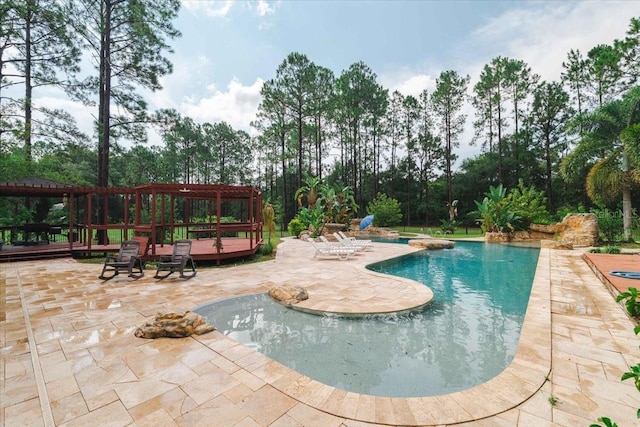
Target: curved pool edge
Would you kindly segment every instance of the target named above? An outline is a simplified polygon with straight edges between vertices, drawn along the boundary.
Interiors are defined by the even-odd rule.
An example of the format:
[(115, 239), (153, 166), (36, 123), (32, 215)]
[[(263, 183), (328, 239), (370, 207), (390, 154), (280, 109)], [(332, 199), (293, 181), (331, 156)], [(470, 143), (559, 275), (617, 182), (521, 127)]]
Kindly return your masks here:
[(386, 425), (409, 425), (414, 426), (464, 423), (483, 419), (509, 411), (533, 397), (547, 383), (551, 369), (551, 313), (550, 280), (550, 249), (542, 248), (540, 252), (518, 346), (514, 358), (508, 367), (495, 377), (482, 384), (463, 391), (437, 396), (406, 398), (382, 397), (349, 392), (321, 383), (291, 369), (220, 334), (214, 338), (209, 334), (196, 338), (205, 345), (209, 342), (219, 350), (222, 346), (229, 347), (228, 353), (223, 351), (224, 356), (234, 356), (232, 362), (284, 394), (299, 402), (321, 411), (340, 417), (357, 421)]

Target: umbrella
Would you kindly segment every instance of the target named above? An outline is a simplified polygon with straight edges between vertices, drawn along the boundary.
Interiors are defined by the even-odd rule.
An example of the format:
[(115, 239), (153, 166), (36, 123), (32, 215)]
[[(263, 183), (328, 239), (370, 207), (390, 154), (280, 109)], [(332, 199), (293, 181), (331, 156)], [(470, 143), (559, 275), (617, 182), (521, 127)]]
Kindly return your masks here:
[(365, 217), (364, 217), (360, 223), (360, 227), (359, 225), (360, 230), (364, 230), (367, 227), (372, 224), (374, 217), (374, 215), (369, 215)]

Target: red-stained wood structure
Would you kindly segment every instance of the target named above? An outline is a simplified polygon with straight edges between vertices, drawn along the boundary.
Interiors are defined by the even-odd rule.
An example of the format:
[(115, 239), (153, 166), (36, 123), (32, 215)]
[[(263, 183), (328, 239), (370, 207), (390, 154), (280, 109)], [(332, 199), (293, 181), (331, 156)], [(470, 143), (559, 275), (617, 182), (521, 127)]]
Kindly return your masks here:
[[(144, 260), (153, 260), (172, 253), (172, 244), (175, 239), (187, 238), (192, 240), (192, 256), (197, 261), (220, 261), (224, 259), (245, 257), (255, 254), (263, 243), (262, 226), (262, 199), (260, 190), (250, 186), (235, 186), (219, 184), (149, 184), (132, 187), (97, 187), (68, 185), (38, 178), (0, 183), (0, 197), (49, 198), (61, 200), (69, 217), (65, 224), (17, 224), (0, 228), (0, 237), (4, 242), (0, 255), (0, 261), (74, 255), (78, 256), (117, 251), (121, 242), (136, 236), (148, 236), (150, 244)], [(97, 212), (105, 213), (104, 218), (97, 218)]]

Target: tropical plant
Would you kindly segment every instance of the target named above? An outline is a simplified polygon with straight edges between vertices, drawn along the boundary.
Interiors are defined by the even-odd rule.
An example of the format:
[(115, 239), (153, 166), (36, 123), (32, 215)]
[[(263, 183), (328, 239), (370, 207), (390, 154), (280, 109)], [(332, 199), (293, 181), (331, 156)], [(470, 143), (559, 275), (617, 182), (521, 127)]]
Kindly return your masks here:
[(616, 302), (624, 301), (625, 307), (630, 316), (635, 317), (640, 317), (640, 292), (636, 288), (630, 287), (627, 291), (619, 294), (616, 298)]
[(309, 229), (312, 236), (317, 236), (321, 231), (323, 225), (325, 221), (325, 215), (323, 210), (321, 206), (315, 205), (313, 208), (309, 207), (305, 207), (301, 208), (296, 216), (302, 223), (305, 227), (305, 229)]
[(326, 216), (327, 221), (330, 222), (345, 224), (349, 222), (353, 214), (359, 208), (355, 201), (351, 187), (338, 184), (334, 184), (333, 186), (324, 185), (321, 190), (321, 195), (318, 201), (322, 206)]
[(295, 200), (297, 201), (298, 207), (303, 207), (303, 201), (306, 197), (308, 207), (312, 209), (315, 208), (317, 201), (320, 196), (320, 192), (323, 185), (321, 178), (307, 175), (305, 173), (304, 181), (304, 185), (298, 189), (295, 193)]
[[(637, 317), (637, 314), (640, 313), (640, 303), (639, 298), (640, 294), (636, 288), (628, 288), (628, 291), (620, 294), (616, 297), (616, 301), (619, 302), (626, 299), (625, 306), (629, 314)], [(624, 372), (620, 380), (623, 381), (633, 378), (636, 389), (640, 392), (640, 364), (635, 365), (630, 367), (630, 371)], [(603, 423), (603, 426), (599, 424), (591, 424), (590, 427), (619, 427), (609, 417), (601, 417), (597, 420)], [(636, 335), (640, 334), (640, 325), (636, 325), (633, 330)], [(638, 409), (636, 413), (637, 418), (640, 418), (640, 409)]]
[(623, 233), (623, 222), (622, 215), (620, 215), (620, 211), (612, 211), (605, 207), (599, 208), (591, 208), (590, 212), (596, 215), (597, 221), (598, 219), (599, 232), (602, 238), (608, 242), (619, 241)]
[(289, 223), (288, 226), (288, 230), (291, 235), (297, 238), (300, 234), (303, 231), (307, 229), (307, 227), (298, 217), (294, 217)]
[(271, 237), (273, 232), (275, 232), (275, 211), (273, 207), (270, 203), (266, 203), (263, 209), (263, 224), (267, 231), (268, 235), (268, 240), (267, 242), (270, 246), (271, 242)]
[(491, 185), (482, 202), (475, 201), (477, 208), (476, 214), (479, 215), (479, 221), (484, 232), (511, 232), (515, 230), (514, 223), (520, 218), (512, 209), (512, 202), (506, 198), (506, 189), (500, 184), (496, 187)]
[(390, 198), (385, 193), (379, 193), (376, 198), (367, 205), (367, 212), (372, 215), (374, 215), (373, 223), (377, 226), (382, 227), (388, 227), (396, 225), (402, 220), (402, 214), (399, 203), (396, 199)]
[(632, 216), (631, 191), (640, 184), (640, 87), (636, 87), (619, 99), (603, 105), (596, 111), (579, 116), (575, 124), (586, 131), (576, 147), (565, 159), (562, 165), (562, 171), (565, 176), (570, 177), (580, 173), (585, 165), (591, 165), (586, 180), (587, 194), (593, 201), (603, 203), (611, 202), (622, 196), (623, 220), (623, 240), (631, 241)]
[(525, 229), (533, 222), (543, 221), (549, 219), (549, 214), (546, 207), (547, 201), (543, 191), (539, 191), (533, 186), (525, 187), (523, 179), (519, 179), (518, 187), (511, 190), (505, 199), (513, 211), (519, 218), (515, 221), (514, 226), (517, 229)]
[(446, 234), (454, 234), (459, 224), (459, 222), (454, 219), (453, 220), (445, 219), (440, 219), (441, 225), (441, 230)]

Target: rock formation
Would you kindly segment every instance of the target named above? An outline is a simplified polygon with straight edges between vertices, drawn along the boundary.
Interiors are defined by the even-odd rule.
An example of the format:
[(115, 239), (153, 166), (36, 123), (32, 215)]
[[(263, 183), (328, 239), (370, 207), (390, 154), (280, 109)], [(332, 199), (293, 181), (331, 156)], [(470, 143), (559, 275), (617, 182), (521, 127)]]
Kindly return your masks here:
[(422, 238), (420, 239), (413, 239), (409, 240), (408, 245), (414, 247), (422, 248), (427, 249), (450, 249), (454, 247), (455, 243), (452, 241), (443, 239), (427, 238)]
[(141, 338), (150, 338), (150, 339), (162, 337), (179, 338), (191, 336), (192, 334), (201, 335), (209, 332), (215, 330), (213, 326), (207, 323), (201, 315), (187, 310), (183, 315), (175, 312), (159, 313), (157, 314), (153, 323), (147, 323), (135, 331), (134, 336)]
[(273, 285), (270, 289), (268, 293), (270, 297), (288, 307), (301, 301), (308, 299), (308, 294), (306, 290), (300, 286), (283, 283), (284, 284)]

